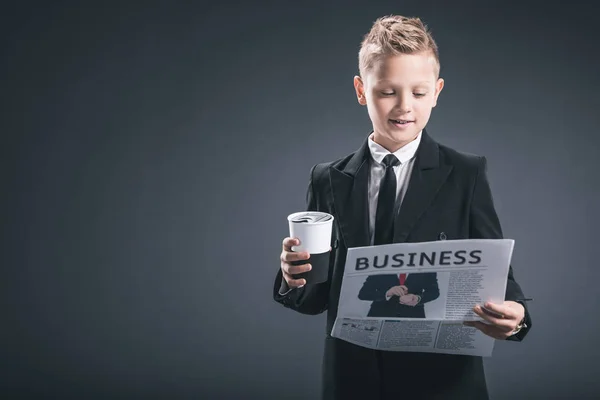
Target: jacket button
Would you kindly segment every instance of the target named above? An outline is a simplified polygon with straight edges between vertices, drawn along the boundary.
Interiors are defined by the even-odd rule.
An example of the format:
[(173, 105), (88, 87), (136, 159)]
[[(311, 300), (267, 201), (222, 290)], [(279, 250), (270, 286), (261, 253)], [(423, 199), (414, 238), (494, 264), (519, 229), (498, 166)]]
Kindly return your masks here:
[(446, 240), (447, 238), (447, 236), (445, 232), (441, 232), (439, 235), (439, 240)]

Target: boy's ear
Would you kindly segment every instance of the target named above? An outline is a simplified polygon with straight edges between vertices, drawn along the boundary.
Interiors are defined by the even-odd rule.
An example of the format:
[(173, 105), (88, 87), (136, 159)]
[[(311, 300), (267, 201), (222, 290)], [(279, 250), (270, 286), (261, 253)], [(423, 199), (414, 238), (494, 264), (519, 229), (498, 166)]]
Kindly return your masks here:
[(441, 78), (439, 78), (436, 83), (435, 90), (434, 101), (433, 106), (434, 108), (437, 104), (437, 101), (438, 97), (444, 86), (444, 80)]
[(357, 97), (358, 103), (362, 105), (366, 105), (367, 104), (366, 99), (364, 85), (362, 80), (360, 76), (358, 76), (358, 75), (354, 77), (354, 86)]

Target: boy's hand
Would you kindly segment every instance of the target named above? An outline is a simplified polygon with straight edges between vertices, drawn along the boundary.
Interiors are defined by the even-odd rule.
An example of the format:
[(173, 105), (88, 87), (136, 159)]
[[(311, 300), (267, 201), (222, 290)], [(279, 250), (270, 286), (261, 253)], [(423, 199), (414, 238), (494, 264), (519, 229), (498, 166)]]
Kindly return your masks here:
[(513, 301), (504, 301), (503, 304), (485, 303), (485, 308), (478, 305), (474, 307), (473, 311), (491, 324), (487, 324), (480, 321), (466, 321), (465, 325), (474, 327), (491, 337), (502, 340), (508, 338), (521, 322), (524, 317), (525, 311), (522, 305)]
[(395, 286), (389, 289), (386, 293), (386, 297), (388, 298), (393, 296), (397, 296), (400, 297), (405, 295), (409, 292), (407, 287), (403, 285), (398, 285), (400, 286)]
[(290, 262), (293, 262), (310, 259), (310, 254), (306, 252), (296, 252), (292, 251), (291, 247), (300, 244), (299, 239), (287, 237), (283, 240), (282, 251), (280, 258), (281, 260), (281, 268), (283, 277), (290, 288), (296, 288), (304, 286), (306, 283), (306, 279), (294, 279), (293, 275), (309, 271), (313, 267), (307, 263), (300, 265), (291, 265)]

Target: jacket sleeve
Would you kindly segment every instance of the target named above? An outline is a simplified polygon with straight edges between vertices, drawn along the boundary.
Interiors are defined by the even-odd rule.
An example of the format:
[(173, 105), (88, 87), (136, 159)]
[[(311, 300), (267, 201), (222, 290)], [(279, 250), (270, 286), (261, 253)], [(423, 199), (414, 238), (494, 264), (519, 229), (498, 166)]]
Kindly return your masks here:
[[(493, 202), (492, 194), (487, 176), (487, 161), (485, 157), (480, 157), (476, 179), (474, 187), (470, 211), (470, 220), (469, 224), (470, 238), (499, 239), (503, 238), (501, 227)], [(514, 301), (524, 297), (520, 285), (516, 282), (512, 266), (509, 266), (506, 289), (505, 300)], [(521, 341), (526, 335), (531, 327), (531, 318), (527, 306), (524, 302), (518, 302), (525, 307), (525, 322), (527, 327), (522, 329), (518, 334), (509, 337), (508, 340), (514, 340)]]
[(386, 292), (393, 286), (386, 283), (388, 276), (386, 275), (369, 275), (363, 284), (359, 292), (358, 297), (360, 300), (367, 301), (386, 301)]
[[(279, 267), (274, 283), (273, 292), (274, 300), (286, 307), (303, 314), (315, 315), (323, 312), (327, 310), (330, 285), (332, 264), (334, 260), (334, 256), (330, 256), (330, 265), (329, 278), (326, 282), (315, 284), (307, 284), (303, 287), (290, 289), (283, 278), (281, 270)], [(315, 177), (317, 170), (318, 164), (311, 168), (306, 198), (307, 206), (307, 211), (322, 211), (319, 209), (318, 186), (315, 191)]]
[(438, 298), (440, 294), (437, 278), (437, 273), (422, 273), (423, 284), (420, 293), (414, 293), (421, 297), (420, 304), (423, 304), (434, 300)]

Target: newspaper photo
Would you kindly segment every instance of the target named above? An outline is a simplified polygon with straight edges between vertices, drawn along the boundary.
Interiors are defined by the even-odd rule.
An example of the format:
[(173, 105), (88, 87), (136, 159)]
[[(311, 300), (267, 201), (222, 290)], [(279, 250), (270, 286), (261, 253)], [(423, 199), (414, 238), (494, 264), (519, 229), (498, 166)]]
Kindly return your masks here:
[(514, 245), (514, 239), (468, 239), (413, 243), (402, 243), (352, 248), (348, 250), (337, 315), (331, 336), (365, 347), (381, 350), (440, 353), (485, 356), (491, 356), (495, 340), (473, 327), (465, 326), (463, 321), (484, 321), (472, 311), (474, 306), (485, 302), (502, 303), (504, 299), (508, 273)]

